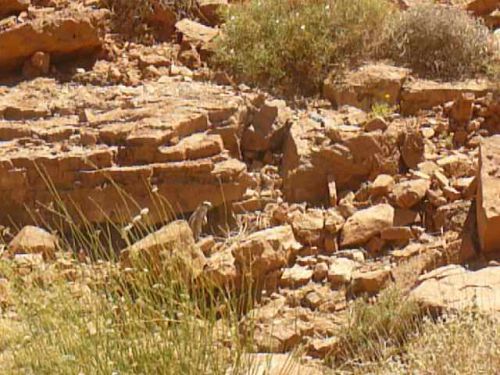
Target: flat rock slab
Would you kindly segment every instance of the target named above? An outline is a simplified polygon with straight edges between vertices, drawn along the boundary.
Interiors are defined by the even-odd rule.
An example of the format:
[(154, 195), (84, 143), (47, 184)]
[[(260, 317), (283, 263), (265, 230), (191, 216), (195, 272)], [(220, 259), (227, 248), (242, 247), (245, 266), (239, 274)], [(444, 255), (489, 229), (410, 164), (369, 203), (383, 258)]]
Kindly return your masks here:
[(433, 310), (444, 311), (457, 311), (475, 308), (482, 312), (489, 313), (500, 314), (500, 267), (487, 267), (474, 272), (469, 271), (462, 267), (457, 265), (450, 265), (435, 270), (420, 277), (421, 283), (410, 293), (410, 297), (414, 299), (424, 307)]
[[(20, 84), (12, 88), (0, 86), (0, 191), (6, 199), (0, 202), (0, 221), (8, 221), (9, 217), (20, 223), (31, 223), (25, 205), (30, 211), (54, 201), (53, 189), (57, 190), (63, 203), (83, 208), (88, 220), (98, 223), (110, 219), (116, 222), (126, 222), (143, 208), (149, 208), (149, 220), (156, 222), (164, 220), (166, 215), (192, 212), (203, 200), (209, 200), (216, 206), (239, 199), (253, 182), (244, 164), (239, 159), (238, 137), (245, 123), (246, 109), (245, 100), (228, 89), (207, 84), (180, 81), (167, 77), (155, 82), (136, 87), (114, 86), (101, 87), (60, 84), (50, 79), (38, 79)], [(163, 200), (168, 207), (155, 207)]]
[(480, 148), (480, 166), (478, 183), (477, 202), (477, 211), (478, 233), (481, 246), (483, 252), (500, 252), (500, 135), (496, 135), (482, 140)]

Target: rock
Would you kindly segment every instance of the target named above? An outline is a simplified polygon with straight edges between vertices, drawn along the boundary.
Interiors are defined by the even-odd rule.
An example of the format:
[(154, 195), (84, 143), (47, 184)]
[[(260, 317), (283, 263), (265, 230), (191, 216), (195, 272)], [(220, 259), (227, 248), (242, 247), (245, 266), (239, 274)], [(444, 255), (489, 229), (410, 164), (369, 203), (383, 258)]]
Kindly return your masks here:
[(478, 235), (482, 251), (486, 253), (500, 251), (500, 135), (496, 135), (485, 139), (481, 142), (480, 151), (480, 167), (478, 180), (477, 201), (477, 221)]
[(295, 265), (291, 268), (285, 269), (281, 277), (280, 282), (280, 286), (284, 287), (295, 288), (306, 285), (312, 278), (313, 274), (313, 270), (299, 265)]
[(386, 103), (389, 105), (395, 105), (399, 103), (400, 97), (400, 92), (403, 84), (411, 72), (407, 69), (381, 64), (373, 64), (363, 66), (358, 70), (347, 74), (341, 83), (335, 83), (332, 77), (324, 81), (323, 92), (324, 97), (329, 100), (335, 105), (339, 107), (345, 105), (355, 106), (366, 111), (371, 111), (373, 105), (377, 103)]
[(374, 236), (380, 233), (383, 229), (388, 228), (393, 226), (394, 216), (394, 211), (393, 207), (387, 204), (380, 204), (357, 212), (348, 219), (345, 223), (342, 230), (340, 240), (340, 246), (345, 248), (351, 246), (364, 244)]
[(216, 253), (209, 257), (203, 272), (203, 276), (207, 280), (208, 284), (217, 288), (228, 289), (234, 288), (238, 282), (239, 274), (234, 257), (230, 248), (228, 248)]
[(405, 209), (410, 209), (421, 201), (426, 195), (427, 190), (430, 188), (430, 181), (425, 179), (418, 179), (416, 180), (412, 180), (396, 184), (393, 189), (391, 197), (394, 201), (398, 207)]
[(364, 246), (367, 252), (373, 255), (379, 254), (383, 249), (386, 244), (386, 240), (378, 236), (375, 236), (370, 239)]
[(356, 271), (352, 276), (352, 280), (350, 286), (350, 291), (353, 295), (357, 295), (365, 293), (371, 294), (375, 294), (384, 288), (387, 287), (392, 278), (390, 270), (382, 269), (366, 272)]
[(0, 50), (4, 51), (0, 56), (0, 68), (4, 71), (15, 69), (22, 66), (23, 62), (39, 51), (50, 54), (54, 61), (72, 56), (90, 54), (96, 52), (101, 45), (97, 30), (84, 15), (64, 16), (58, 11), (45, 17), (35, 18), (34, 20), (14, 26), (6, 30), (0, 31)]
[(394, 178), (392, 176), (384, 174), (379, 174), (370, 186), (370, 195), (375, 197), (382, 196), (387, 196), (392, 190), (395, 184)]
[(337, 190), (336, 184), (333, 176), (329, 176), (328, 179), (328, 193), (329, 203), (331, 207), (335, 207), (337, 204), (338, 199)]
[[(153, 224), (165, 222), (165, 211), (175, 215), (192, 213), (202, 201), (209, 201), (216, 207), (240, 200), (247, 189), (257, 183), (239, 159), (240, 153), (238, 137), (244, 127), (248, 110), (244, 99), (228, 89), (204, 83), (179, 81), (166, 75), (157, 81), (144, 83), (140, 88), (106, 84), (105, 88), (89, 85), (62, 84), (48, 78), (40, 78), (8, 88), (0, 96), (0, 149), (3, 161), (0, 167), (0, 192), (11, 198), (0, 203), (0, 223), (9, 225), (12, 220), (20, 225), (32, 223), (29, 210), (39, 209), (44, 221), (50, 222), (55, 216), (41, 207), (48, 206), (55, 199), (47, 181), (59, 192), (59, 197), (76, 221), (82, 212), (91, 223), (112, 222), (125, 225), (143, 209), (148, 209), (147, 221)], [(94, 140), (88, 143), (84, 140), (90, 137)], [(161, 202), (169, 202), (168, 208)]]
[(460, 95), (458, 99), (454, 102), (450, 113), (450, 117), (456, 124), (464, 126), (472, 119), (473, 113), (474, 95), (470, 93), (465, 93)]
[(322, 338), (316, 338), (311, 340), (307, 348), (307, 353), (314, 358), (319, 358), (323, 359), (327, 358), (340, 349), (342, 343), (340, 337), (332, 336), (334, 337)]
[(383, 118), (379, 117), (375, 117), (367, 122), (364, 127), (365, 131), (372, 132), (370, 131), (375, 131), (379, 130), (384, 131), (386, 130), (388, 126), (386, 121)]
[(399, 134), (387, 131), (383, 133), (375, 132), (366, 133), (359, 127), (348, 125), (342, 125), (343, 116), (335, 112), (325, 113), (325, 127), (309, 118), (301, 119), (292, 124), (284, 142), (282, 165), (284, 195), (287, 200), (293, 202), (306, 202), (332, 205), (333, 188), (331, 183), (334, 179), (336, 191), (351, 190), (356, 189), (365, 181), (383, 173), (388, 174), (397, 174), (399, 166), (399, 151), (397, 141)]
[[(242, 360), (244, 368), (248, 368), (248, 370), (244, 372), (244, 375), (279, 375), (283, 374), (292, 375), (319, 375), (323, 373), (321, 369), (304, 365), (299, 362), (290, 354), (273, 354), (259, 353), (257, 354), (252, 354), (244, 355)], [(240, 373), (231, 369), (226, 372), (226, 375), (235, 375)]]
[(451, 83), (445, 83), (423, 80), (415, 80), (411, 81), (407, 80), (404, 86), (401, 95), (401, 111), (403, 115), (414, 115), (420, 110), (427, 110), (440, 105), (444, 105), (445, 103), (457, 100), (463, 93), (473, 93), (477, 97), (483, 95), (490, 90), (494, 89), (492, 84), (486, 81), (467, 81)]
[(389, 241), (407, 241), (412, 240), (414, 236), (412, 231), (411, 228), (407, 227), (393, 227), (389, 228), (385, 228), (385, 229), (381, 231), (381, 239)]
[(58, 238), (41, 228), (33, 226), (25, 226), (11, 241), (8, 246), (8, 254), (12, 255), (19, 254), (42, 254), (44, 259), (54, 259), (56, 250), (58, 249)]
[(356, 262), (350, 259), (344, 258), (335, 258), (331, 263), (328, 270), (327, 278), (330, 283), (332, 287), (336, 287), (344, 285), (350, 282), (354, 271), (358, 266)]
[(313, 246), (322, 244), (324, 236), (325, 219), (322, 210), (316, 209), (318, 210), (309, 210), (304, 213), (297, 212), (292, 215), (291, 224), (295, 235), (298, 240), (305, 245)]
[(327, 264), (322, 262), (323, 263), (317, 263), (314, 267), (313, 273), (313, 277), (312, 277), (315, 282), (320, 282), (326, 278), (328, 274), (328, 266)]
[(253, 233), (247, 237), (240, 243), (235, 244), (231, 248), (232, 253), (237, 263), (245, 273), (249, 273), (255, 280), (261, 280), (265, 275), (286, 265), (291, 257), (296, 255), (302, 247), (295, 239), (291, 226), (286, 225), (275, 227)]
[(411, 291), (410, 297), (427, 309), (435, 311), (465, 311), (469, 309), (477, 309), (479, 312), (500, 314), (500, 267), (488, 267), (475, 271), (469, 271), (458, 265), (451, 265), (442, 267), (420, 277), (420, 285)]
[(174, 266), (173, 271), (185, 273), (193, 278), (197, 277), (201, 274), (206, 263), (206, 258), (198, 247), (196, 247), (193, 235), (188, 223), (182, 219), (168, 224), (157, 231), (150, 234), (122, 251), (120, 255), (120, 261), (124, 267), (135, 267), (139, 269), (146, 267), (151, 269), (159, 273), (166, 267)]
[(221, 15), (228, 5), (228, 0), (197, 0), (199, 10), (202, 16), (202, 19), (210, 25), (213, 26), (218, 25), (221, 21)]
[(473, 13), (476, 16), (484, 16), (489, 14), (498, 9), (499, 5), (497, 0), (471, 0), (466, 6), (466, 10)]
[(400, 147), (401, 151), (401, 156), (406, 166), (411, 169), (416, 169), (419, 163), (424, 160), (424, 151), (425, 151), (423, 135), (419, 130), (412, 127), (407, 127), (405, 131), (402, 136), (402, 143)]
[(186, 18), (176, 22), (175, 27), (182, 36), (182, 40), (184, 43), (188, 43), (198, 48), (207, 49), (218, 34), (218, 30), (214, 28), (206, 26)]
[(13, 14), (17, 14), (23, 11), (27, 10), (30, 4), (30, 0), (0, 0), (0, 19)]
[(327, 231), (331, 234), (335, 235), (340, 232), (345, 222), (345, 220), (336, 209), (328, 209), (324, 214), (325, 219), (324, 223), (324, 227), (326, 231)]

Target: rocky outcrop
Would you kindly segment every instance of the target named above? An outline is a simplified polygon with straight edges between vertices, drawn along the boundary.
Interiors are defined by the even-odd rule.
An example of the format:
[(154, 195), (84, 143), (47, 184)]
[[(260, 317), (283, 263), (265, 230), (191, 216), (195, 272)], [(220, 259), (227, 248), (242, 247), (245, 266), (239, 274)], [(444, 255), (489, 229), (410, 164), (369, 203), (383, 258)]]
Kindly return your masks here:
[(185, 83), (169, 78), (137, 88), (109, 87), (104, 90), (90, 86), (61, 85), (52, 80), (40, 79), (19, 85), (12, 89), (4, 89), (0, 102), (0, 154), (0, 191), (11, 199), (1, 201), (0, 221), (7, 222), (9, 217), (19, 223), (28, 222), (30, 216), (24, 207), (41, 215), (48, 212), (42, 208), (52, 203), (66, 205), (76, 219), (81, 211), (89, 222), (113, 221), (124, 223), (144, 209), (150, 210), (147, 219), (150, 223), (163, 221), (170, 215), (191, 212), (203, 201), (211, 201), (214, 206), (239, 199), (248, 187), (254, 183), (243, 163), (239, 161), (239, 138), (247, 111), (244, 99), (223, 88), (197, 83)]
[(39, 51), (50, 55), (53, 61), (57, 61), (65, 58), (92, 53), (100, 48), (101, 42), (96, 28), (84, 13), (80, 14), (74, 11), (59, 11), (44, 15), (24, 23), (17, 24), (0, 32), (0, 49), (2, 53), (0, 57), (0, 69), (4, 72), (21, 67), (23, 62)]
[(483, 140), (480, 149), (480, 166), (478, 182), (477, 205), (477, 215), (478, 235), (483, 252), (500, 252), (500, 136), (498, 135)]

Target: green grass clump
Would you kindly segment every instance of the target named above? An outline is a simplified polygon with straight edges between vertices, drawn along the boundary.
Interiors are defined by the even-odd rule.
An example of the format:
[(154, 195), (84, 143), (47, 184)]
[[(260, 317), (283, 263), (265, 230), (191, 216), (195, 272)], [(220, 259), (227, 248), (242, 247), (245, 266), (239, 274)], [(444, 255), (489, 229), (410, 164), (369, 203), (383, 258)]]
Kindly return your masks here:
[(306, 92), (316, 90), (331, 67), (361, 57), (369, 56), (376, 47), (382, 26), (391, 9), (390, 4), (383, 0), (299, 0), (293, 1), (271, 0), (252, 0), (244, 3), (231, 6), (227, 14), (223, 37), (219, 40), (216, 62), (246, 82), (262, 85), (276, 89), (276, 86), (291, 86)]
[(429, 78), (458, 79), (484, 72), (491, 61), (493, 44), (489, 30), (479, 19), (470, 16), (460, 8), (431, 4), (421, 4), (399, 14), (389, 22), (387, 32), (386, 49), (388, 56), (398, 63), (408, 66), (421, 76)]

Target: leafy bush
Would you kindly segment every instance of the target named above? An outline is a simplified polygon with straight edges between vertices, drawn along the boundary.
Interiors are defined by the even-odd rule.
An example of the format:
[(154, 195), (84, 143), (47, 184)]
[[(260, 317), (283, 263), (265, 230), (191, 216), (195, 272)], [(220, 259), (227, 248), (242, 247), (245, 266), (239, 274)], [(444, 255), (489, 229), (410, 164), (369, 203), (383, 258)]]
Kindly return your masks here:
[(350, 59), (368, 55), (373, 50), (383, 23), (391, 8), (385, 0), (297, 0), (293, 1), (273, 0), (249, 0), (251, 1), (230, 7), (227, 15), (224, 35), (219, 42), (216, 62), (247, 82), (269, 86), (284, 85), (292, 85), (306, 91), (317, 88), (332, 64), (340, 64)]
[(481, 72), (489, 62), (493, 51), (488, 29), (478, 20), (471, 17), (464, 11), (458, 8), (429, 4), (410, 7), (408, 11), (400, 13), (389, 22), (387, 38), (387, 50), (390, 58), (411, 68), (420, 75), (431, 78), (455, 79)]

